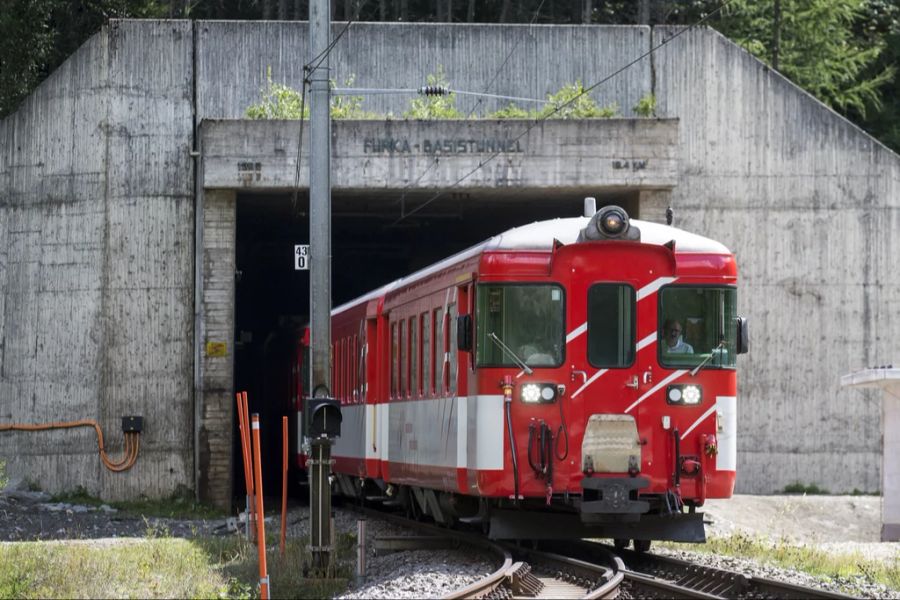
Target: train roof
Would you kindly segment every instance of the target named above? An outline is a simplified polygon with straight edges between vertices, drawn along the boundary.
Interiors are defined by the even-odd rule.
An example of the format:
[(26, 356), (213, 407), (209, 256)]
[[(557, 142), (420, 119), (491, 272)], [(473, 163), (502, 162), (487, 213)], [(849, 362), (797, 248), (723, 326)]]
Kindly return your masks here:
[[(580, 232), (590, 223), (590, 217), (573, 217), (540, 221), (510, 229), (412, 274), (396, 280), (333, 309), (332, 315), (347, 308), (372, 299), (431, 275), (453, 264), (485, 252), (518, 250), (551, 252), (555, 240), (567, 245), (576, 243)], [(674, 241), (676, 254), (686, 253), (705, 254), (731, 254), (730, 250), (720, 242), (670, 226), (631, 218), (630, 223), (641, 231), (641, 244), (662, 245)]]

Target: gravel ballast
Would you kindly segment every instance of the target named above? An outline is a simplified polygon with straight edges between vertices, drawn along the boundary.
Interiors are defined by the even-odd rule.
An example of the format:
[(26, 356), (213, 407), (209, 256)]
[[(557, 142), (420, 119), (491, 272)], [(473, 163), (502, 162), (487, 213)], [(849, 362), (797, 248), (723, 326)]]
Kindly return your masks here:
[[(706, 509), (709, 536), (724, 538), (740, 533), (755, 539), (764, 539), (816, 549), (852, 560), (856, 557), (880, 561), (895, 568), (900, 560), (900, 543), (878, 543), (880, 524), (880, 497), (792, 496), (737, 496), (731, 500), (710, 502)], [(0, 541), (81, 539), (88, 543), (109, 543), (110, 538), (144, 538), (150, 529), (176, 538), (239, 535), (243, 528), (236, 518), (205, 519), (146, 519), (124, 515), (109, 506), (92, 507), (54, 501), (45, 493), (13, 489), (0, 492)], [(341, 598), (419, 598), (440, 596), (478, 580), (499, 567), (495, 558), (469, 550), (421, 550), (376, 554), (374, 540), (386, 536), (421, 535), (417, 532), (343, 508), (336, 508), (335, 526), (337, 533), (356, 535), (358, 519), (365, 518), (367, 525), (368, 576), (362, 581), (351, 580), (350, 588)], [(862, 578), (828, 581), (808, 574), (776, 567), (766, 562), (692, 551), (690, 545), (662, 548), (656, 543), (651, 551), (729, 570), (737, 569), (746, 574), (847, 593), (864, 598), (891, 598), (900, 600), (900, 590), (892, 590)], [(309, 522), (307, 507), (295, 506), (289, 512), (288, 538), (299, 539), (307, 537)], [(278, 516), (266, 518), (269, 531), (278, 528)], [(346, 570), (354, 573), (356, 556), (347, 559)]]

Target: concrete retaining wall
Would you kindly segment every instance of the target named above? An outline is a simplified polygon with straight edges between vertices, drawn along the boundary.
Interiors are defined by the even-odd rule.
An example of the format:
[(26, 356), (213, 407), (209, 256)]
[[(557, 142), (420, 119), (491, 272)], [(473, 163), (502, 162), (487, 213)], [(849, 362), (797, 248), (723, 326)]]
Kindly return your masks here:
[[(305, 23), (114, 21), (62, 66), (0, 126), (0, 420), (30, 422), (90, 417), (99, 419), (111, 440), (118, 440), (119, 416), (143, 413), (147, 424), (141, 458), (132, 475), (108, 475), (98, 464), (90, 431), (0, 435), (0, 456), (8, 457), (12, 474), (26, 474), (51, 491), (82, 485), (107, 497), (168, 494), (181, 485), (194, 486), (195, 417), (202, 419), (204, 406), (193, 406), (195, 280), (193, 122), (240, 117), (258, 97), (270, 66), (273, 80), (299, 88), (307, 50)], [(700, 29), (680, 37), (595, 91), (599, 104), (617, 103), (625, 116), (644, 94), (656, 92), (659, 116), (679, 118), (674, 206), (680, 226), (721, 240), (737, 253), (742, 274), (741, 310), (752, 318), (754, 351), (742, 361), (738, 490), (767, 493), (797, 479), (839, 491), (877, 489), (880, 479), (878, 398), (840, 389), (838, 376), (862, 366), (898, 360), (900, 273), (891, 263), (900, 253), (895, 232), (900, 230), (900, 159), (715, 32)], [(651, 30), (642, 27), (355, 24), (336, 46), (331, 65), (340, 85), (352, 74), (362, 87), (418, 87), (440, 64), (455, 88), (540, 98), (577, 78), (591, 84), (649, 49)], [(365, 100), (367, 109), (400, 113), (409, 99), (385, 96)], [(657, 42), (676, 31), (656, 29)], [(460, 107), (468, 112), (475, 101), (460, 99)]]
[(99, 420), (114, 457), (121, 448), (121, 415), (145, 416), (140, 458), (130, 475), (109, 474), (100, 464), (93, 430), (0, 434), (0, 455), (8, 461), (8, 473), (23, 476), (52, 492), (79, 486), (109, 499), (169, 495), (179, 487), (193, 488), (192, 350), (193, 166), (189, 155), (192, 137), (192, 26), (186, 22), (115, 22), (84, 45), (26, 100), (16, 113), (0, 122), (0, 383), (0, 421), (25, 423), (91, 419)]

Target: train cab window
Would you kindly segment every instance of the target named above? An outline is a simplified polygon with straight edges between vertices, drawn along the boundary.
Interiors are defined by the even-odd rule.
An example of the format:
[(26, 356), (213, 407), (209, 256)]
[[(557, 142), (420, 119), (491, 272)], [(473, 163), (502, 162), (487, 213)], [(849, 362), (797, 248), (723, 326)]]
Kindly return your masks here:
[(476, 354), (478, 366), (519, 366), (519, 360), (531, 367), (558, 367), (563, 363), (565, 347), (565, 300), (563, 287), (553, 284), (482, 284), (477, 287), (476, 300)]
[(431, 345), (431, 327), (432, 329), (431, 315), (426, 312), (421, 315), (422, 328), (423, 384), (424, 395), (430, 395), (432, 390), (432, 361), (433, 353)]
[(457, 391), (457, 370), (458, 366), (457, 333), (456, 321), (457, 313), (457, 307), (455, 303), (448, 306), (449, 340), (449, 365), (448, 373), (449, 377), (448, 388), (451, 396), (455, 396)]
[(622, 368), (633, 364), (635, 351), (635, 289), (625, 284), (596, 284), (588, 289), (587, 326), (587, 346), (589, 363), (594, 367), (611, 368)]
[(660, 364), (675, 368), (694, 368), (702, 363), (705, 368), (735, 368), (737, 327), (736, 320), (736, 289), (732, 287), (716, 286), (665, 286), (660, 290), (659, 323), (659, 352)]

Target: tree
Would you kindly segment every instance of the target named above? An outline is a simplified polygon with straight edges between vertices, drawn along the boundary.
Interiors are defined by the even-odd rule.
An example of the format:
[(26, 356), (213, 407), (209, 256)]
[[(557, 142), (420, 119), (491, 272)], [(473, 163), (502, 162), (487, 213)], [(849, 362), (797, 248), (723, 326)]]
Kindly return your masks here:
[(887, 65), (877, 71), (873, 70), (885, 48), (885, 41), (874, 36), (867, 40), (860, 38), (853, 29), (863, 19), (868, 3), (864, 0), (778, 0), (762, 2), (755, 0), (734, 0), (727, 6), (724, 18), (715, 24), (723, 33), (772, 66), (775, 61), (780, 72), (830, 106), (844, 113), (852, 111), (864, 117), (870, 109), (881, 108), (881, 88), (894, 79), (896, 69)]
[(47, 74), (46, 65), (53, 52), (54, 32), (50, 25), (50, 17), (53, 0), (9, 0), (9, 4), (0, 13), (0, 116), (10, 113), (21, 101)]

